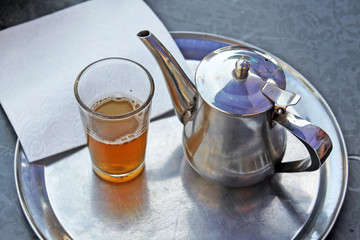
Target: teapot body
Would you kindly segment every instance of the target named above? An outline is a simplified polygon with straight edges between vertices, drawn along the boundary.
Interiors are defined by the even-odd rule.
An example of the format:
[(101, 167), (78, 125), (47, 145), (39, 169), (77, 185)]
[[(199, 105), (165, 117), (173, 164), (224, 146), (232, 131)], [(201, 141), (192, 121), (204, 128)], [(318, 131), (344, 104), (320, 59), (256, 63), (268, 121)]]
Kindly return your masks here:
[(197, 104), (197, 110), (194, 116), (185, 124), (183, 134), (183, 147), (188, 161), (195, 171), (197, 171), (201, 176), (225, 186), (234, 187), (242, 187), (252, 185), (262, 181), (266, 178), (274, 173), (276, 164), (280, 162), (285, 152), (286, 144), (286, 133), (284, 128), (271, 121), (271, 110), (249, 116), (232, 116), (213, 108), (199, 96)]
[[(145, 29), (137, 35), (154, 56), (161, 69), (172, 100), (176, 115), (184, 125), (183, 140), (183, 145), (187, 159), (193, 168), (203, 177), (226, 186), (235, 187), (242, 187), (252, 185), (261, 181), (276, 172), (301, 172), (318, 170), (328, 157), (332, 149), (332, 143), (328, 134), (321, 128), (287, 111), (287, 107), (297, 104), (300, 99), (299, 95), (285, 90), (286, 84), (285, 74), (280, 64), (270, 55), (260, 50), (242, 46), (227, 46), (209, 53), (198, 65), (195, 76), (195, 86), (173, 57), (157, 38)], [(306, 148), (309, 153), (309, 157), (303, 159), (287, 162), (281, 162), (286, 148), (286, 129), (295, 136)]]

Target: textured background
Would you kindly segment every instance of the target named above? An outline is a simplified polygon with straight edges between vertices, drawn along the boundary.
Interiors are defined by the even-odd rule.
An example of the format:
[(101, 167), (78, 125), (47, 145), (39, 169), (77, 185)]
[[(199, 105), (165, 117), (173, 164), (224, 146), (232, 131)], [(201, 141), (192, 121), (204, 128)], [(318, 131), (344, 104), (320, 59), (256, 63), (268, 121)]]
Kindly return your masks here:
[[(282, 59), (300, 72), (310, 81), (326, 100), (333, 111), (340, 125), (346, 141), (348, 153), (360, 155), (359, 138), (360, 122), (359, 118), (360, 98), (360, 29), (360, 1), (354, 0), (337, 1), (333, 0), (312, 1), (308, 0), (293, 1), (277, 0), (272, 1), (264, 0), (243, 1), (237, 0), (200, 0), (196, 1), (190, 0), (177, 1), (163, 0), (145, 0), (163, 22), (169, 31), (198, 31), (222, 35), (238, 39), (250, 43), (267, 51)], [(13, 153), (16, 141), (16, 136), (1, 107), (0, 108), (0, 239), (36, 239), (23, 214), (17, 198), (13, 172)], [(344, 205), (340, 215), (328, 239), (360, 239), (360, 179), (358, 175), (360, 164), (359, 160), (349, 160), (349, 185)], [(63, 0), (59, 1), (43, 0), (0, 0), (0, 30), (31, 20), (80, 2), (82, 0)]]

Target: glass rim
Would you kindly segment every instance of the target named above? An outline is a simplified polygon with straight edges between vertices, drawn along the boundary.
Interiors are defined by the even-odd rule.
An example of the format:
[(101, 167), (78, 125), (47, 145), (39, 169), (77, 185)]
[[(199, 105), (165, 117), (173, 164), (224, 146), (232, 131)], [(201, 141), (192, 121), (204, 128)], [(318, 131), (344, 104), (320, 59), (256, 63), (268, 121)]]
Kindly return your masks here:
[[(147, 69), (137, 62), (133, 60), (125, 58), (119, 57), (109, 57), (107, 58), (103, 58), (93, 62), (86, 66), (78, 75), (75, 81), (74, 87), (74, 91), (75, 97), (78, 103), (81, 107), (83, 109), (89, 113), (101, 118), (106, 119), (121, 119), (130, 117), (140, 112), (146, 108), (151, 102), (154, 94), (155, 86), (153, 79), (150, 73)], [(91, 67), (100, 62), (106, 61), (107, 60), (120, 60), (135, 64), (136, 65), (142, 69), (147, 75), (150, 83), (150, 92), (146, 100), (141, 104), (139, 108), (135, 109), (132, 111), (124, 114), (116, 115), (110, 115), (99, 113), (95, 111), (89, 107), (84, 103), (79, 95), (78, 89), (79, 83), (80, 80), (83, 74)]]

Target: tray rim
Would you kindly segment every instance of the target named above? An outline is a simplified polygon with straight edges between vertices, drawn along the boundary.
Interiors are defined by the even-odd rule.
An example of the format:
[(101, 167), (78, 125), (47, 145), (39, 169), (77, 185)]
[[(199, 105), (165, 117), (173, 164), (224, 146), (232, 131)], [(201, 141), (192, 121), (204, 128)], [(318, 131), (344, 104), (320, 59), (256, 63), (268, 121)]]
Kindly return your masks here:
[[(41, 179), (39, 187), (45, 192), (44, 200), (47, 200), (47, 207), (52, 220), (55, 227), (47, 229), (50, 236), (60, 236), (64, 239), (72, 239), (65, 229), (61, 225), (51, 207), (47, 194), (44, 176), (44, 165), (37, 163), (21, 162), (22, 148), (19, 138), (16, 144), (14, 155), (14, 173), (17, 192), (21, 207), (29, 224), (39, 239), (46, 239), (46, 233), (42, 232), (36, 221), (30, 212), (31, 206), (27, 203), (21, 182), (21, 168), (27, 167), (30, 169), (40, 173), (40, 179), (37, 179), (37, 184)], [(278, 60), (282, 66), (297, 77), (312, 92), (322, 105), (327, 113), (332, 123), (338, 138), (341, 151), (343, 158), (343, 180), (337, 204), (334, 210), (333, 218), (322, 231), (321, 239), (326, 238), (334, 225), (344, 202), (348, 181), (348, 156), (344, 138), (340, 127), (331, 109), (325, 100), (312, 84), (308, 80), (292, 67), (290, 66), (284, 61), (273, 55)], [(203, 39), (226, 43), (229, 44), (242, 44), (265, 51), (262, 49), (245, 42), (232, 38), (214, 34), (200, 32), (184, 31), (171, 31), (170, 33), (174, 39), (179, 38), (190, 38)], [(311, 232), (304, 232), (305, 226), (311, 226), (312, 222), (316, 221), (316, 213), (313, 211), (310, 216), (309, 220), (306, 224), (294, 237), (297, 239), (303, 237), (311, 237)], [(155, 120), (161, 119), (160, 117)]]

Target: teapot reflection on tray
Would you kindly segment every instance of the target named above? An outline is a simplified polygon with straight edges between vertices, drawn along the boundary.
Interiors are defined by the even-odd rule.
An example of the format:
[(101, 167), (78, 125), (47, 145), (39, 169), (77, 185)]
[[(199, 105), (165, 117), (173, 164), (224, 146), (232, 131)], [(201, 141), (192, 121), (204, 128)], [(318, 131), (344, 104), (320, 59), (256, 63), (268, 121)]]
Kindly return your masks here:
[[(286, 85), (285, 75), (282, 68), (273, 57), (263, 51), (241, 46), (229, 46), (218, 49), (210, 53), (200, 62), (195, 75), (195, 86), (190, 80), (170, 53), (151, 32), (145, 30), (138, 33), (138, 36), (154, 56), (163, 72), (176, 114), (184, 126), (183, 135), (183, 146), (186, 157), (190, 164), (201, 176), (225, 186), (236, 187), (250, 186), (262, 181), (275, 172), (294, 172), (313, 171), (319, 169), (330, 153), (332, 148), (332, 143), (328, 135), (325, 131), (309, 122), (287, 111), (286, 107), (297, 104), (300, 99), (299, 95), (284, 90)], [(286, 148), (286, 129), (301, 141), (309, 152), (310, 158), (288, 162), (281, 162)]]

